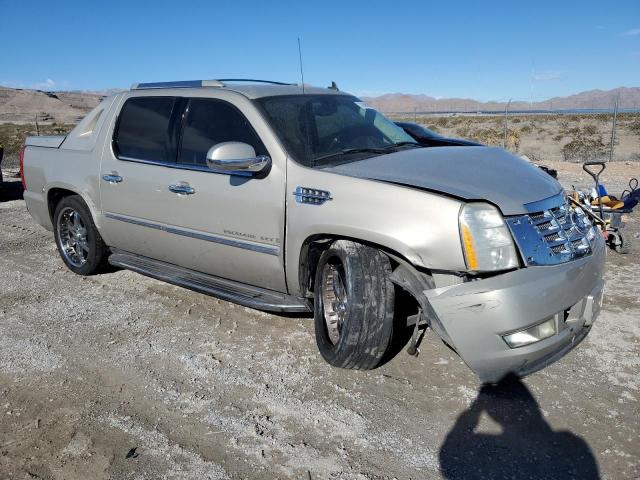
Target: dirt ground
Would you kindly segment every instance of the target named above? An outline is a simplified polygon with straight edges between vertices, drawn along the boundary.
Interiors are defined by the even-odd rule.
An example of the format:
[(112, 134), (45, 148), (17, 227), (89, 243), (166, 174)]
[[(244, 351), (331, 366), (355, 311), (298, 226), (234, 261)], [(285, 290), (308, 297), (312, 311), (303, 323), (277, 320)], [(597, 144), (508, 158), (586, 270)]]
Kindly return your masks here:
[[(555, 364), (521, 381), (512, 381), (496, 387), (483, 387), (459, 359), (429, 332), (417, 358), (401, 352), (385, 365), (370, 372), (338, 370), (327, 365), (316, 350), (311, 319), (270, 315), (175, 287), (123, 270), (86, 278), (71, 274), (58, 257), (51, 234), (35, 224), (26, 211), (17, 178), (8, 182), (0, 195), (0, 479), (290, 479), (591, 478), (616, 479), (640, 478), (640, 354), (640, 248), (625, 256), (610, 252), (607, 262), (607, 289), (602, 313), (583, 345)], [(603, 178), (617, 192), (628, 176), (640, 174), (640, 164), (616, 165)], [(578, 165), (555, 164), (567, 185), (582, 178)], [(640, 243), (639, 211), (626, 230)]]

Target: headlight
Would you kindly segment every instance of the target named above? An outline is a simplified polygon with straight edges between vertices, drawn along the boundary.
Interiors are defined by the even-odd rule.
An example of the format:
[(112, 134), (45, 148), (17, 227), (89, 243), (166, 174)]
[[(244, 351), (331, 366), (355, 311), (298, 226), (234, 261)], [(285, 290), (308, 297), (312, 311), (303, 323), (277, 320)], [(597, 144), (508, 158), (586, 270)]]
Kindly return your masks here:
[(495, 271), (519, 267), (519, 260), (513, 240), (500, 212), (494, 206), (484, 203), (469, 203), (462, 208), (459, 217), (460, 232), (467, 268), (473, 271)]

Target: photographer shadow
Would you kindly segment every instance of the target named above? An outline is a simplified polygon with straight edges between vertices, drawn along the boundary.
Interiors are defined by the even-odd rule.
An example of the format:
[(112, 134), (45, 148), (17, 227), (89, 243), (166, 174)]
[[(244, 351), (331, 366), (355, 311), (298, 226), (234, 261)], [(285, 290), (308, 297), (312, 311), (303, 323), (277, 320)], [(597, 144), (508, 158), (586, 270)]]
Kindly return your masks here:
[[(583, 439), (567, 431), (554, 431), (545, 420), (534, 397), (521, 380), (514, 376), (505, 379), (497, 385), (483, 386), (470, 408), (461, 414), (440, 449), (440, 470), (445, 479), (486, 479), (509, 478), (544, 479), (573, 479), (588, 480), (600, 478), (597, 463), (589, 446)], [(476, 432), (483, 412), (499, 425), (501, 433)]]

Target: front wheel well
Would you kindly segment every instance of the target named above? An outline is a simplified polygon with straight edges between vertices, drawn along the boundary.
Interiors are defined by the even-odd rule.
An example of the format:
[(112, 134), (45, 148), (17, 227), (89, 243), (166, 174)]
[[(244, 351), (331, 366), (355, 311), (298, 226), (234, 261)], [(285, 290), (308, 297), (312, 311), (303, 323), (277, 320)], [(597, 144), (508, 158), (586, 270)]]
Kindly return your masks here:
[(335, 235), (323, 234), (317, 234), (306, 239), (301, 248), (299, 259), (299, 282), (301, 295), (305, 297), (313, 297), (315, 273), (319, 258), (322, 254), (330, 245), (333, 242), (340, 239), (353, 241), (379, 250), (388, 256), (393, 270), (401, 263), (411, 263), (405, 257), (389, 248), (370, 242), (364, 241), (360, 239)]
[(67, 189), (61, 188), (53, 188), (48, 191), (47, 197), (47, 203), (49, 215), (53, 223), (53, 218), (56, 206), (63, 198), (78, 194), (75, 192)]

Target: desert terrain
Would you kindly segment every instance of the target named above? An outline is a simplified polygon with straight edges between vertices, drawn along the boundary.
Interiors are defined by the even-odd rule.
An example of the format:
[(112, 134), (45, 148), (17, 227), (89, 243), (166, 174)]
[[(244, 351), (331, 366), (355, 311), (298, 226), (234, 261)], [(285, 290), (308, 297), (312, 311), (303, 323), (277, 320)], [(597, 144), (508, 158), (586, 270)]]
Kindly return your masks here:
[[(6, 183), (0, 197), (0, 477), (15, 479), (326, 479), (385, 479), (522, 478), (576, 478), (628, 479), (640, 477), (640, 443), (639, 439), (640, 363), (640, 248), (625, 256), (610, 252), (607, 261), (607, 288), (602, 313), (584, 343), (560, 361), (526, 379), (494, 387), (482, 387), (469, 369), (429, 331), (417, 359), (402, 350), (382, 367), (369, 372), (334, 369), (322, 360), (315, 345), (312, 319), (265, 314), (124, 271), (114, 271), (89, 278), (74, 275), (65, 268), (56, 251), (52, 234), (34, 224), (25, 208), (15, 170), (4, 170)], [(630, 175), (638, 175), (638, 162), (616, 162), (602, 175), (606, 184), (620, 190)], [(551, 162), (565, 185), (588, 181), (577, 163)], [(640, 244), (640, 221), (634, 215), (626, 230)]]
[[(569, 114), (565, 113), (523, 114), (508, 114), (507, 125), (506, 148), (513, 153), (525, 156), (535, 162), (565, 161), (570, 162), (582, 162), (586, 160), (608, 160), (611, 141), (611, 134), (613, 117), (611, 113), (593, 113)], [(471, 139), (487, 145), (502, 146), (504, 138), (504, 115), (438, 114), (389, 114), (390, 118), (399, 121), (417, 122), (438, 133), (445, 136)], [(616, 135), (612, 161), (640, 162), (640, 113), (622, 113), (617, 116)]]
[[(589, 336), (578, 348), (553, 365), (521, 381), (514, 380), (495, 387), (482, 387), (467, 366), (429, 331), (416, 358), (401, 350), (379, 369), (365, 372), (335, 369), (324, 363), (315, 345), (312, 318), (273, 315), (235, 305), (122, 270), (89, 277), (76, 276), (65, 268), (57, 253), (52, 234), (36, 225), (26, 211), (17, 170), (19, 146), (37, 130), (30, 113), (0, 117), (0, 142), (5, 146), (4, 185), (0, 189), (0, 478), (73, 480), (100, 479), (333, 479), (360, 480), (506, 478), (640, 479), (640, 275), (640, 219), (637, 211), (631, 217), (625, 231), (635, 244), (630, 254), (608, 253), (604, 307)], [(592, 181), (581, 168), (582, 160), (608, 158), (611, 114), (521, 114), (508, 116), (507, 149), (557, 170), (565, 188), (590, 186)], [(502, 145), (503, 119), (500, 115), (414, 114), (391, 114), (397, 120), (419, 121), (442, 135), (471, 138), (490, 145)], [(56, 94), (57, 99), (44, 94), (30, 99), (12, 93), (16, 112), (42, 112), (38, 127), (39, 134), (65, 134), (100, 96), (83, 99)], [(640, 114), (619, 115), (614, 157), (601, 178), (611, 193), (619, 195), (632, 177), (640, 177)]]

